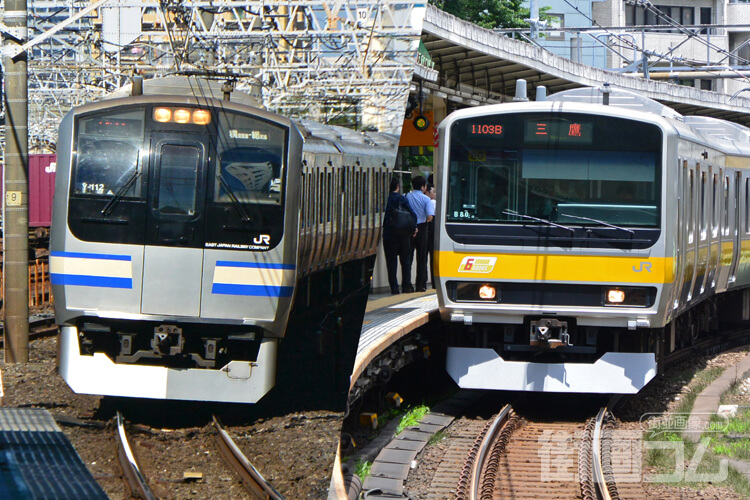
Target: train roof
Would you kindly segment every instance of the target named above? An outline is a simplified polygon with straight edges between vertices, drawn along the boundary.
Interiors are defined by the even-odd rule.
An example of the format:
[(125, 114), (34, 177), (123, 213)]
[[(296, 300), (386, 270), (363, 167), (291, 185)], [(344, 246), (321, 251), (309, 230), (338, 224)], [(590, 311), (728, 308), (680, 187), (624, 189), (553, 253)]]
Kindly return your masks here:
[(396, 137), (388, 134), (373, 132), (361, 132), (338, 126), (321, 124), (310, 119), (293, 120), (302, 133), (305, 141), (316, 149), (323, 145), (315, 145), (322, 140), (335, 145), (340, 152), (351, 154), (372, 154), (373, 148), (390, 150), (395, 148), (397, 144)]
[[(143, 95), (177, 95), (189, 97), (223, 99), (223, 82), (188, 76), (170, 76), (158, 78), (147, 79), (143, 80)], [(236, 89), (231, 92), (230, 101), (235, 103), (258, 108), (264, 108), (259, 100), (240, 90)], [(126, 85), (104, 97), (106, 99), (129, 97), (132, 95), (132, 83)]]
[[(750, 155), (750, 128), (739, 124), (711, 117), (701, 116), (686, 116), (682, 115), (671, 108), (651, 99), (627, 90), (610, 88), (609, 106), (655, 114), (678, 123), (673, 123), (681, 136), (695, 139), (699, 137), (704, 141), (710, 144), (716, 144), (727, 153)], [(586, 87), (559, 92), (551, 96), (547, 100), (558, 102), (571, 102), (602, 105), (604, 93), (602, 88)]]
[[(397, 146), (397, 138), (390, 134), (375, 132), (360, 132), (343, 127), (323, 124), (307, 119), (292, 119), (304, 137), (307, 150), (311, 152), (324, 153), (372, 154), (375, 147), (390, 150)], [(178, 96), (182, 98), (209, 99), (223, 100), (224, 93), (223, 82), (189, 76), (171, 76), (143, 80), (143, 95), (146, 99), (161, 96)], [(234, 89), (231, 94), (230, 103), (253, 107), (267, 113), (256, 98), (240, 90)], [(101, 101), (100, 105), (112, 99), (132, 97), (132, 84), (128, 84), (109, 94)]]
[[(683, 116), (671, 108), (651, 99), (630, 91), (621, 89), (611, 88), (609, 91), (609, 105), (615, 107), (625, 108), (630, 110), (656, 114), (666, 118), (678, 121), (683, 121)], [(592, 104), (603, 104), (604, 94), (604, 90), (597, 87), (585, 87), (558, 92), (548, 97), (548, 100), (559, 102), (574, 102)]]

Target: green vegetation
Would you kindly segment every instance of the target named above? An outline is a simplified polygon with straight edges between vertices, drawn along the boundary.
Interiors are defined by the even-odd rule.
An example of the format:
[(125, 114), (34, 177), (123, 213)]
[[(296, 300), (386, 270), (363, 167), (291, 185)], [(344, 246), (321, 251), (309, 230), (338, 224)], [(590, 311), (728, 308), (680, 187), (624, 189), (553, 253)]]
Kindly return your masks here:
[(368, 461), (358, 461), (355, 468), (355, 474), (363, 481), (370, 475), (370, 471), (372, 466), (372, 463)]
[(728, 419), (717, 416), (712, 420), (716, 422), (725, 423), (725, 425), (721, 427), (721, 431), (712, 435), (712, 450), (716, 454), (738, 459), (750, 461), (750, 408), (746, 408), (739, 410), (736, 416)]
[(421, 405), (412, 408), (403, 416), (396, 430), (396, 435), (400, 434), (404, 429), (418, 425), (419, 420), (423, 417), (429, 412), (429, 408), (425, 405)]
[[(523, 6), (524, 0), (428, 0), (432, 4), (443, 11), (487, 29), (500, 28), (521, 28), (528, 29), (530, 24), (524, 20), (530, 18), (530, 9)], [(550, 18), (546, 13), (550, 7), (540, 7), (539, 11), (541, 20), (546, 20)]]
[(432, 446), (437, 444), (441, 441), (447, 437), (447, 433), (444, 428), (431, 436), (428, 442), (428, 445)]
[[(687, 487), (698, 490), (706, 488), (711, 481), (701, 482), (705, 479), (694, 480), (689, 476), (696, 474), (714, 475), (721, 470), (722, 455), (740, 457), (743, 452), (750, 458), (750, 439), (746, 440), (748, 444), (737, 446), (741, 440), (725, 439), (725, 436), (750, 432), (750, 410), (741, 417), (737, 419), (737, 423), (728, 425), (723, 433), (712, 433), (704, 435), (702, 444), (682, 440), (681, 430), (667, 425), (655, 427), (644, 433), (644, 441), (665, 441), (681, 443), (685, 468), (681, 470), (676, 468), (678, 456), (676, 449), (649, 449), (646, 453), (645, 466), (653, 468), (653, 473), (661, 475), (676, 475), (675, 481), (664, 480), (665, 485), (680, 487)], [(697, 372), (693, 369), (671, 374), (671, 380), (691, 380), (689, 393), (683, 395), (673, 414), (690, 414), (698, 394), (721, 375), (723, 368), (713, 367)], [(732, 488), (741, 495), (750, 496), (750, 484), (744, 475), (729, 466), (727, 479), (712, 485)], [(712, 418), (712, 422), (723, 422), (722, 417)], [(697, 464), (697, 468), (691, 472), (690, 468)], [(708, 448), (704, 449), (707, 442)]]

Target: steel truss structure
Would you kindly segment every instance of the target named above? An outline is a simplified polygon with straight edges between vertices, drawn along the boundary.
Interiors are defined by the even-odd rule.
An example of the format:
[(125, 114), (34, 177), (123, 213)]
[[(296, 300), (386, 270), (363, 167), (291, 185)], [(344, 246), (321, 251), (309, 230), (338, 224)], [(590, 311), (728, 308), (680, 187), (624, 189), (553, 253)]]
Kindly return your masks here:
[[(112, 0), (34, 46), (29, 56), (29, 79), (30, 149), (54, 149), (57, 124), (70, 107), (102, 97), (128, 83), (134, 74), (149, 78), (176, 75), (192, 75), (233, 82), (237, 88), (255, 95), (268, 109), (286, 115), (398, 134), (414, 67), (426, 4), (411, 0), (314, 0), (262, 1), (230, 0), (208, 1), (173, 0), (133, 2), (128, 0)], [(29, 39), (33, 39), (91, 5), (89, 0), (47, 1), (29, 0)]]

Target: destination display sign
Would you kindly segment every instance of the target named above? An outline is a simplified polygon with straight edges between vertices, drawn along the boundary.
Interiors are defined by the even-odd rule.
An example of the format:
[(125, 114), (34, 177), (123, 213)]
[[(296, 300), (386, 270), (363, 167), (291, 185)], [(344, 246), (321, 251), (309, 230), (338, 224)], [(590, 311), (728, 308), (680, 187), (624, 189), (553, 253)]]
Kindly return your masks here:
[(563, 119), (551, 118), (553, 119), (529, 120), (525, 120), (524, 135), (524, 142), (528, 144), (559, 143), (584, 144), (591, 144), (593, 140), (593, 127), (591, 122), (579, 121), (572, 121), (568, 119)]

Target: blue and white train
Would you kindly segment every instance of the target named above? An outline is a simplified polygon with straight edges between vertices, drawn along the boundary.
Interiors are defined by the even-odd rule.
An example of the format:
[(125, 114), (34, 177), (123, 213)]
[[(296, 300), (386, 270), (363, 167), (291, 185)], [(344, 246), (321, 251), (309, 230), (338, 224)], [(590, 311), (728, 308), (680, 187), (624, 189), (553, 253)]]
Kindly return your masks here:
[(397, 142), (394, 137), (287, 119), (271, 112), (222, 99), (174, 95), (137, 95), (98, 102), (72, 109), (61, 122), (57, 146), (58, 162), (50, 248), (50, 264), (57, 321), (61, 327), (59, 371), (75, 392), (128, 397), (257, 403), (275, 384), (279, 343), (285, 339), (290, 315), (368, 286), (377, 246), (385, 196)]

